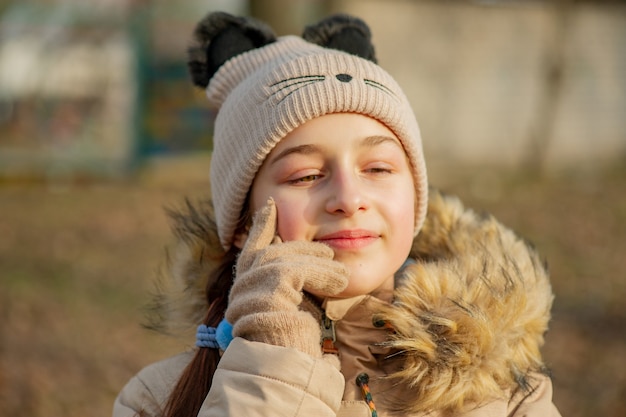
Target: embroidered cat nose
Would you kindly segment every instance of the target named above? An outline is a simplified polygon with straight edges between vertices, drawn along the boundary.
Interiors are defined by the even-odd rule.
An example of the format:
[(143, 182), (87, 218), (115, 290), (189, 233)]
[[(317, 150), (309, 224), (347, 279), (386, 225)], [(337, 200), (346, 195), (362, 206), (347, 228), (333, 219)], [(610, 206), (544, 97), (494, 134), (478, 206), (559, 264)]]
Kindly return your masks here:
[(340, 82), (342, 82), (346, 83), (351, 81), (353, 77), (352, 76), (348, 74), (343, 73), (341, 74), (337, 74), (336, 77)]

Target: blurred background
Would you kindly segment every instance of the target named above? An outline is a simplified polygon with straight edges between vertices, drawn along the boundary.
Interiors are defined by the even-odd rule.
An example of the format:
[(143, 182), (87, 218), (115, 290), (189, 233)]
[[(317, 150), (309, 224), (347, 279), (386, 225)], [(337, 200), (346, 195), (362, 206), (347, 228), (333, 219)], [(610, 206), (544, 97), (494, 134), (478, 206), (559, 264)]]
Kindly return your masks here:
[(0, 416), (109, 416), (115, 396), (130, 377), (147, 364), (192, 346), (194, 339), (163, 337), (141, 327), (165, 247), (173, 241), (164, 207), (180, 207), (185, 197), (196, 200), (207, 196), (213, 113), (207, 107), (203, 92), (193, 89), (186, 74), (185, 53), (194, 26), (208, 11), (221, 10), (255, 16), (271, 24), (278, 34), (300, 34), (304, 26), (332, 12), (349, 12), (369, 22), (380, 64), (393, 74), (406, 91), (420, 122), (431, 184), (461, 197), (469, 207), (490, 212), (533, 242), (549, 264), (556, 298), (544, 355), (553, 372), (554, 400), (564, 416), (626, 416), (626, 97), (626, 1), (407, 0), (215, 0), (56, 0), (0, 1)]

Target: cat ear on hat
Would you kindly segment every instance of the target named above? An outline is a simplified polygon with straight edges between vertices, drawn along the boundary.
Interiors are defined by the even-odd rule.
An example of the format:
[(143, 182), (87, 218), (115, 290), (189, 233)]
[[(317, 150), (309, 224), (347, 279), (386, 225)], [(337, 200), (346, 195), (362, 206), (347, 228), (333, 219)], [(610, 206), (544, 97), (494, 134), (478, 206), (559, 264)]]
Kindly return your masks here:
[(367, 24), (362, 20), (356, 17), (344, 14), (337, 14), (328, 17), (315, 24), (306, 27), (303, 33), (302, 38), (309, 42), (328, 48), (344, 51), (371, 61), (377, 63), (374, 47), (371, 41), (371, 33)]
[(193, 42), (188, 51), (188, 67), (191, 78), (194, 84), (199, 87), (206, 88), (215, 73), (228, 60), (244, 52), (275, 42), (276, 36), (271, 28), (264, 23), (249, 17), (240, 17), (221, 12), (215, 12), (209, 14), (197, 24), (193, 36)]

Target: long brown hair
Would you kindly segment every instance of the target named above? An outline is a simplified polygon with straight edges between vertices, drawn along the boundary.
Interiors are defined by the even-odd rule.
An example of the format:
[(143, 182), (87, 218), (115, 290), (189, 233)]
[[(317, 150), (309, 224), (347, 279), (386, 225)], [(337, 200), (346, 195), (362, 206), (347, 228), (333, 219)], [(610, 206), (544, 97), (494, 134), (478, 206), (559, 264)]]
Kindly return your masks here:
[[(196, 351), (194, 357), (183, 372), (178, 382), (172, 391), (165, 406), (163, 414), (164, 417), (185, 417), (197, 415), (211, 387), (212, 379), (220, 358), (219, 349), (201, 348)], [(206, 296), (209, 306), (203, 323), (211, 327), (216, 327), (223, 318), (228, 304), (228, 295), (232, 282), (232, 272), (239, 249), (233, 247), (225, 253), (222, 260), (211, 274), (210, 284), (206, 290)]]
[[(216, 265), (207, 274), (206, 287), (204, 291), (208, 307), (202, 322), (209, 327), (216, 327), (224, 317), (228, 304), (228, 297), (233, 281), (233, 273), (240, 249), (233, 245), (226, 252), (222, 249), (219, 239), (212, 201), (203, 201), (198, 208), (186, 199), (186, 208), (182, 210), (168, 210), (168, 214), (174, 224), (174, 233), (179, 239), (190, 244), (198, 240), (202, 242), (204, 249), (199, 258), (210, 257), (210, 263)], [(188, 417), (197, 415), (211, 387), (213, 375), (220, 360), (220, 350), (211, 348), (199, 348), (190, 362), (184, 370), (169, 397), (163, 410), (163, 417)], [(246, 200), (235, 233), (245, 233), (253, 222), (248, 207), (248, 197)]]

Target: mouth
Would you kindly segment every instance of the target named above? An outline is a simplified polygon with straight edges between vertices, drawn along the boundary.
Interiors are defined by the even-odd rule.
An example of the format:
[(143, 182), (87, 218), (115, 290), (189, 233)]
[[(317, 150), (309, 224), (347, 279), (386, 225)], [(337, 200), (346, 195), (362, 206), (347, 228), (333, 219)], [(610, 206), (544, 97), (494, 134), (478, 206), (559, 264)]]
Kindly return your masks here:
[(354, 250), (363, 248), (375, 242), (381, 235), (368, 230), (358, 229), (353, 229), (351, 230), (343, 230), (320, 236), (314, 239), (316, 241), (327, 245), (336, 250)]

